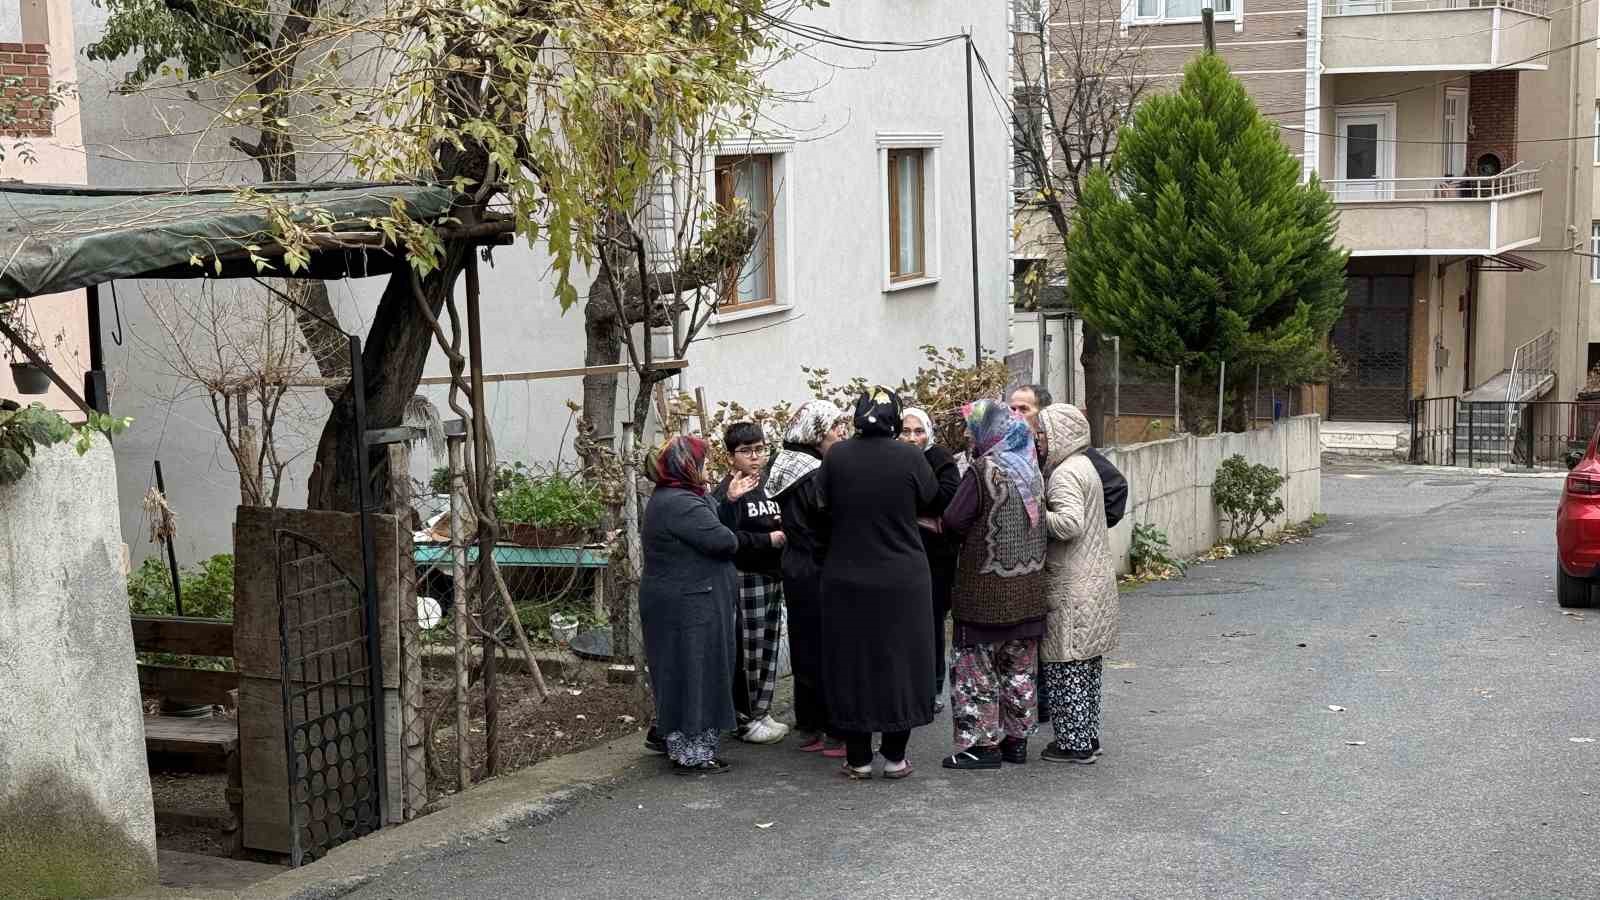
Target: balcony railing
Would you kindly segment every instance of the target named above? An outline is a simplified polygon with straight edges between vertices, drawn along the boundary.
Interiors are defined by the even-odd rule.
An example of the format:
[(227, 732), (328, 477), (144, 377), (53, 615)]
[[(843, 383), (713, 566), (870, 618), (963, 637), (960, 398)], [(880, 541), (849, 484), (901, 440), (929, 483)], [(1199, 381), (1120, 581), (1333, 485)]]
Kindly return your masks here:
[(1538, 16), (1549, 17), (1549, 0), (1335, 0), (1325, 7), (1325, 16), (1364, 15), (1391, 13), (1422, 12), (1484, 8), (1498, 8), (1512, 10)]
[(1324, 184), (1337, 203), (1411, 201), (1460, 201), (1500, 199), (1539, 189), (1538, 169), (1525, 167), (1519, 163), (1496, 175), (1467, 177), (1445, 176), (1330, 180)]

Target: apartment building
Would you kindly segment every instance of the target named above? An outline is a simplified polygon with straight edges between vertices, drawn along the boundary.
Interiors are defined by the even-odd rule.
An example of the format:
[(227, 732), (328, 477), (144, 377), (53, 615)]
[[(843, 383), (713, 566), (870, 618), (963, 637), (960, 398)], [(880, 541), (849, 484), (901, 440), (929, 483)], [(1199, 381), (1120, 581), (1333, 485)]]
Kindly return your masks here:
[[(1539, 377), (1518, 380), (1511, 399), (1571, 399), (1597, 357), (1589, 340), (1600, 335), (1590, 294), (1600, 289), (1600, 262), (1575, 251), (1600, 252), (1600, 196), (1593, 175), (1600, 162), (1600, 107), (1596, 106), (1595, 6), (1533, 0), (1214, 0), (1215, 45), (1268, 118), (1279, 124), (1282, 141), (1333, 194), (1340, 214), (1338, 240), (1350, 250), (1348, 306), (1331, 337), (1348, 369), (1336, 382), (1304, 392), (1301, 406), (1337, 422), (1405, 422), (1412, 398), (1439, 396), (1506, 399), (1512, 367)], [(1185, 63), (1202, 50), (1201, 0), (1125, 0), (1111, 34), (1140, 46), (1141, 72), (1151, 91), (1176, 89)], [(1017, 256), (1040, 257), (1047, 235), (1023, 227)], [(1058, 28), (1095, 0), (1071, 0), (1052, 15)]]

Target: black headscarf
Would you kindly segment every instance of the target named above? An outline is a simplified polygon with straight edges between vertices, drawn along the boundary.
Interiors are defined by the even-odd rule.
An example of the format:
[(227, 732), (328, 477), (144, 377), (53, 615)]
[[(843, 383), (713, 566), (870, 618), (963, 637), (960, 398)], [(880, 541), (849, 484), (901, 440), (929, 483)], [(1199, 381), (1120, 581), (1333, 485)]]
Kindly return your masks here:
[(875, 387), (862, 395), (856, 403), (853, 423), (856, 434), (863, 437), (895, 437), (899, 435), (902, 425), (901, 416), (902, 402), (894, 391), (881, 387)]

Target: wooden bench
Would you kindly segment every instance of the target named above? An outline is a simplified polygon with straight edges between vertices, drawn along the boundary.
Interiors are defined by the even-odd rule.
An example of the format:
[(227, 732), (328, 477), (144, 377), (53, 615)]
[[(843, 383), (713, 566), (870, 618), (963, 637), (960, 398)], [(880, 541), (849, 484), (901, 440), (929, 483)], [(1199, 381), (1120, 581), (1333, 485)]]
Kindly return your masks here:
[[(145, 716), (144, 721), (147, 754), (170, 754), (220, 762), (228, 775), (225, 799), (230, 814), (222, 827), (230, 848), (236, 855), (242, 847), (242, 783), (237, 720), (217, 717)], [(232, 622), (197, 618), (135, 616), (132, 620), (135, 648), (139, 652), (205, 656), (234, 657)], [(234, 671), (217, 671), (142, 664), (138, 666), (141, 692), (158, 694), (175, 704), (218, 705), (237, 708), (238, 674)], [(192, 816), (179, 812), (169, 818), (192, 821)]]

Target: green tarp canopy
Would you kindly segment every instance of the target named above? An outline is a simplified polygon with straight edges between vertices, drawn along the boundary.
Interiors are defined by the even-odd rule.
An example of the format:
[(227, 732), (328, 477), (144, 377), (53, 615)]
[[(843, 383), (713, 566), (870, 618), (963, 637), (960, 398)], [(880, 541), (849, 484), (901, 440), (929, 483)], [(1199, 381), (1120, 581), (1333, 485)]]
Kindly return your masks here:
[[(120, 279), (275, 277), (289, 276), (271, 226), (274, 216), (285, 216), (319, 235), (309, 268), (296, 274), (319, 279), (385, 274), (406, 263), (401, 252), (379, 246), (369, 219), (387, 217), (398, 201), (414, 221), (433, 221), (449, 212), (453, 194), (440, 186), (367, 183), (272, 184), (191, 189), (103, 189), (91, 187), (0, 183), (0, 302), (62, 292)], [(247, 247), (258, 245), (273, 267), (262, 273)]]

